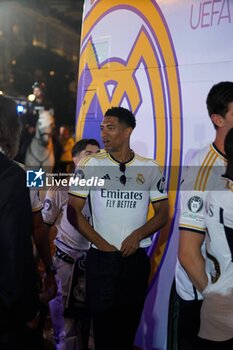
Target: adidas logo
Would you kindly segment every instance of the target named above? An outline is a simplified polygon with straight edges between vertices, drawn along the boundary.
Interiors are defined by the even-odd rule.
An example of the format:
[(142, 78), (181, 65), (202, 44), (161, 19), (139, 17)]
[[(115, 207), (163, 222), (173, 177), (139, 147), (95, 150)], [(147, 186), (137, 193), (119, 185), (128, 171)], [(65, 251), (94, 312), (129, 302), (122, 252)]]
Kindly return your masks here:
[(109, 180), (111, 179), (109, 175), (110, 174), (107, 174), (103, 176), (102, 179)]

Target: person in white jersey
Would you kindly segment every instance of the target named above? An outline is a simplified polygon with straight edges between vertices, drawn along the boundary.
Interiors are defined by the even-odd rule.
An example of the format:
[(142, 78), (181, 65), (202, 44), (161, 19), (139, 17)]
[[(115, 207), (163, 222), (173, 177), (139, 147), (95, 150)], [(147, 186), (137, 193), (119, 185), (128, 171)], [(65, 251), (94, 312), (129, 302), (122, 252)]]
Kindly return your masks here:
[[(75, 261), (83, 256), (83, 252), (87, 251), (90, 245), (88, 241), (71, 225), (67, 219), (68, 187), (62, 187), (56, 186), (51, 188), (46, 192), (42, 213), (44, 222), (50, 226), (55, 225), (57, 232), (56, 237), (54, 242), (56, 249), (54, 260), (54, 264), (57, 271), (56, 277), (58, 286), (58, 292), (56, 298), (50, 302), (50, 310), (57, 350), (88, 350), (88, 333), (90, 321), (83, 316), (83, 322), (80, 322), (80, 313), (82, 313), (82, 307), (77, 311), (75, 307), (69, 304), (70, 287), (72, 283), (72, 275), (74, 270), (76, 274)], [(100, 144), (94, 139), (82, 139), (75, 144), (72, 149), (72, 156), (75, 167), (83, 157), (100, 151)], [(91, 218), (88, 202), (83, 209), (83, 214), (89, 222)], [(85, 320), (86, 327), (83, 326)]]
[(206, 191), (212, 189), (220, 180), (220, 176), (224, 171), (226, 164), (226, 159), (224, 153), (224, 140), (227, 133), (233, 125), (233, 82), (220, 82), (212, 87), (208, 94), (206, 103), (209, 115), (216, 131), (216, 136), (213, 144), (207, 146), (198, 152), (192, 161), (184, 177), (183, 183), (181, 187), (181, 205), (180, 228), (179, 249), (178, 256), (179, 260), (176, 267), (175, 279), (176, 283), (176, 289), (179, 296), (178, 337), (178, 350), (188, 350), (199, 349), (198, 332), (200, 324), (200, 309), (203, 297), (195, 287), (196, 275), (200, 268), (200, 263), (203, 265), (205, 261), (203, 257), (200, 261), (196, 259), (196, 252), (202, 244), (205, 233), (205, 229), (202, 225), (205, 202)]
[[(145, 250), (151, 243), (151, 235), (156, 232), (166, 224), (168, 217), (168, 204), (164, 178), (158, 163), (152, 159), (145, 158), (138, 155), (130, 148), (130, 137), (136, 124), (135, 116), (128, 110), (122, 107), (112, 107), (106, 111), (101, 126), (101, 135), (106, 152), (99, 153), (83, 160), (80, 164), (82, 171), (81, 178), (88, 180), (91, 174), (96, 175), (100, 179), (104, 179), (104, 186), (82, 189), (73, 185), (69, 191), (70, 196), (69, 205), (76, 213), (76, 218), (68, 215), (70, 222), (91, 242), (92, 246), (87, 254), (86, 267), (87, 297), (93, 321), (95, 350), (132, 350), (135, 336), (142, 312), (147, 291), (150, 268), (150, 262)], [(93, 228), (83, 216), (82, 211), (88, 194), (90, 198), (93, 221)], [(155, 214), (147, 221), (148, 206), (151, 202)]]
[(225, 153), (228, 160), (225, 174), (221, 178), (221, 185), (208, 192), (206, 199), (206, 206), (204, 214), (204, 225), (206, 228), (205, 243), (206, 241), (206, 260), (205, 267), (201, 268), (199, 273), (196, 277), (196, 286), (201, 291), (204, 298), (201, 310), (201, 322), (199, 336), (202, 340), (200, 349), (227, 350), (233, 349), (233, 127), (228, 133), (225, 139)]

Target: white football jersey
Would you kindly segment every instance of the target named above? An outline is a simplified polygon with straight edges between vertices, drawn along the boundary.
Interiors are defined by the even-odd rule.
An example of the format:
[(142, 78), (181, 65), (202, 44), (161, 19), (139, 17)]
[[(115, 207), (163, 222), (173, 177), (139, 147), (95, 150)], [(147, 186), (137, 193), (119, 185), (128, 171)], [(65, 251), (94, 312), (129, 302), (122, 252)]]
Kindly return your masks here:
[(41, 210), (42, 208), (42, 203), (39, 197), (39, 195), (38, 191), (32, 188), (29, 188), (31, 204), (32, 208), (32, 212), (36, 212)]
[(201, 325), (199, 335), (204, 338), (216, 341), (223, 341), (232, 338), (233, 334), (233, 182), (225, 178), (221, 178), (222, 188), (215, 191), (211, 191), (207, 194), (206, 199), (205, 217), (206, 233), (205, 242), (206, 240), (206, 271), (208, 276), (209, 282), (203, 292), (204, 298), (201, 314)]
[[(55, 186), (49, 189), (46, 194), (43, 205), (42, 213), (44, 222), (50, 225), (54, 225), (57, 229), (57, 234), (54, 243), (55, 245), (67, 254), (74, 258), (76, 257), (78, 250), (87, 250), (90, 245), (86, 238), (77, 231), (69, 222), (67, 218), (67, 206), (69, 197), (68, 194), (68, 188)], [(88, 205), (86, 202), (83, 213), (87, 220), (91, 221), (91, 217)]]
[[(146, 223), (149, 203), (167, 199), (167, 194), (165, 188), (165, 180), (158, 163), (151, 159), (145, 158), (135, 154), (129, 162), (125, 163), (125, 171), (120, 170), (120, 163), (114, 159), (106, 151), (86, 158), (79, 165), (79, 175), (84, 181), (94, 177), (103, 180), (104, 184), (101, 186), (86, 187), (82, 190), (81, 186), (70, 186), (69, 194), (85, 198), (89, 195), (93, 218), (93, 227), (105, 240), (119, 249), (124, 239), (136, 229), (140, 227)], [(151, 237), (143, 239), (140, 243), (140, 247), (148, 247), (151, 243)], [(120, 182), (122, 175), (125, 175), (125, 184)]]
[[(186, 171), (183, 177), (183, 182), (181, 186), (181, 211), (179, 228), (193, 232), (195, 234), (205, 234), (204, 211), (206, 194), (208, 190), (213, 190), (217, 185), (221, 186), (221, 175), (224, 173), (226, 165), (226, 159), (222, 153), (212, 144), (200, 150), (194, 157)], [(175, 269), (176, 288), (177, 292), (181, 298), (185, 300), (202, 299), (202, 296), (194, 287), (188, 276), (177, 259), (176, 270)], [(204, 251), (204, 245), (203, 247), (203, 253)]]

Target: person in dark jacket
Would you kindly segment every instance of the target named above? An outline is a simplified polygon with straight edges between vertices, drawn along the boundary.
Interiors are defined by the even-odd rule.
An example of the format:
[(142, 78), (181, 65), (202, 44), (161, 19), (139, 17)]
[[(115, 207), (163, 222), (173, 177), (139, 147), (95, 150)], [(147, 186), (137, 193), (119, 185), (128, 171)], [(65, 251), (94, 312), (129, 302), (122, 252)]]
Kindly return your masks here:
[(37, 279), (33, 255), (31, 234), (32, 228), (32, 212), (28, 188), (26, 186), (26, 176), (25, 172), (13, 159), (18, 151), (20, 133), (20, 129), (15, 102), (8, 98), (0, 95), (0, 350), (36, 349), (36, 345), (30, 343), (30, 336), (28, 330), (36, 328), (38, 316), (38, 292)]

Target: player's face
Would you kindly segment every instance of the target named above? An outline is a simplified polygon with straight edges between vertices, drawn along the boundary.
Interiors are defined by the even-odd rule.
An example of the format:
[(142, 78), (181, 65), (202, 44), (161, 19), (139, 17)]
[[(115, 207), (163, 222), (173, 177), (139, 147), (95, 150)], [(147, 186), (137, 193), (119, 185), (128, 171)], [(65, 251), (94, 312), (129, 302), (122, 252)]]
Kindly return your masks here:
[(36, 98), (38, 98), (42, 97), (42, 92), (40, 88), (39, 87), (35, 87), (33, 90), (33, 94), (34, 94)]
[(130, 135), (130, 130), (132, 129), (127, 127), (123, 124), (119, 122), (117, 117), (111, 116), (105, 116), (100, 127), (101, 131), (101, 135), (104, 145), (105, 150), (108, 152), (116, 152), (121, 150), (123, 146), (127, 143)]
[(85, 149), (86, 150), (83, 150), (80, 154), (82, 153), (82, 157), (86, 156), (100, 152), (100, 148), (98, 146), (94, 145), (88, 144)]
[(100, 148), (98, 146), (94, 145), (88, 144), (84, 150), (79, 153), (76, 157), (73, 157), (74, 164), (77, 166), (77, 165), (82, 158), (89, 155), (100, 152)]

